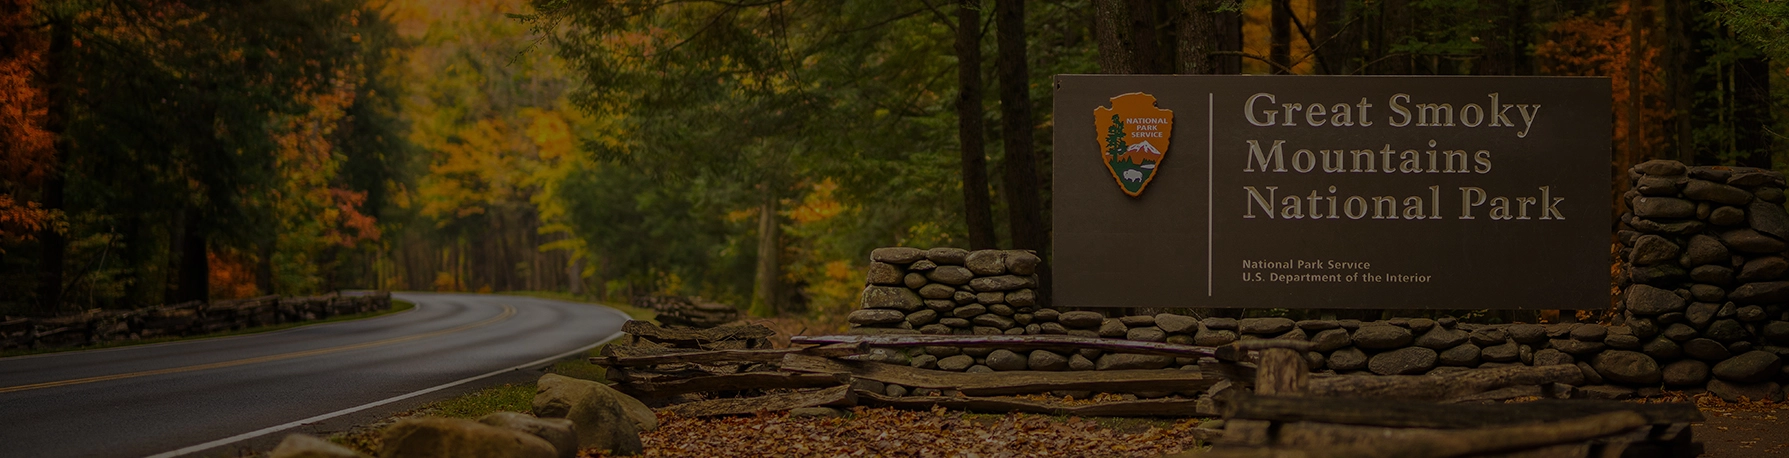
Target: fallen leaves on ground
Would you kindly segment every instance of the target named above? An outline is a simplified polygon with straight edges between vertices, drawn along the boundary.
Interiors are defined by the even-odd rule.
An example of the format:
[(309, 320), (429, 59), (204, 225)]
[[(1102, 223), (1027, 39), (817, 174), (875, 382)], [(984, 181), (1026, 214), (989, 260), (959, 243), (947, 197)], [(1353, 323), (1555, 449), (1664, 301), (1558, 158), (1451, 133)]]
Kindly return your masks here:
[[(1195, 449), (1201, 445), (1192, 432), (1200, 419), (1180, 420), (1167, 429), (1152, 427), (1137, 433), (1125, 433), (1082, 418), (1020, 414), (969, 417), (960, 412), (938, 408), (924, 412), (858, 407), (846, 418), (800, 418), (778, 413), (722, 418), (682, 418), (661, 412), (659, 429), (642, 435), (646, 457), (759, 457), (763, 456), (814, 457), (857, 456), (924, 457), (1150, 457)], [(610, 456), (587, 451), (582, 456), (593, 458)]]

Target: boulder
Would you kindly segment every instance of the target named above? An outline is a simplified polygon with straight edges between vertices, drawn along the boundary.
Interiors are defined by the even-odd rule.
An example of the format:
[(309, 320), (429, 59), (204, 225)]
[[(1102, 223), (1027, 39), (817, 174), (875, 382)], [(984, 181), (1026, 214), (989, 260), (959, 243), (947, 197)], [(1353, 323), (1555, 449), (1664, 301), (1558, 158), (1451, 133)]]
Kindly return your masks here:
[(1643, 162), (1634, 166), (1632, 170), (1647, 175), (1663, 177), (1677, 176), (1685, 174), (1687, 170), (1687, 166), (1680, 162), (1676, 161), (1660, 159), (1656, 159)]
[[(385, 458), (432, 458), (445, 457), (468, 458), (556, 458), (559, 454), (552, 444), (541, 438), (525, 432), (485, 424), (470, 420), (453, 418), (425, 417), (400, 420), (383, 431), (380, 457)], [(630, 447), (609, 448), (614, 454), (639, 454), (643, 450), (636, 434)]]
[(1249, 318), (1243, 319), (1238, 322), (1238, 331), (1245, 334), (1254, 334), (1263, 335), (1284, 333), (1294, 328), (1296, 324), (1293, 320), (1281, 317), (1271, 317), (1267, 318)]
[(354, 450), (327, 440), (304, 434), (290, 434), (284, 438), (270, 454), (270, 458), (360, 458), (365, 456)]
[(1469, 341), (1470, 334), (1466, 332), (1442, 327), (1433, 327), (1414, 340), (1414, 345), (1437, 350), (1441, 350), (1453, 348)]
[(1214, 317), (1201, 320), (1201, 324), (1210, 329), (1227, 330), (1238, 330), (1238, 322), (1235, 318), (1219, 317)]
[(1103, 320), (1098, 330), (1098, 334), (1102, 337), (1115, 338), (1121, 338), (1127, 335), (1129, 329), (1118, 319), (1109, 318)]
[(1688, 200), (1670, 197), (1642, 197), (1632, 200), (1633, 215), (1644, 218), (1690, 218), (1696, 216), (1695, 203)]
[(1348, 371), (1366, 368), (1368, 364), (1368, 359), (1366, 354), (1357, 348), (1353, 347), (1347, 347), (1331, 353), (1328, 357), (1326, 362), (1329, 368), (1339, 371)]
[(576, 458), (580, 449), (574, 423), (569, 420), (561, 418), (540, 418), (516, 412), (498, 411), (479, 418), (479, 422), (488, 425), (520, 431), (541, 438), (553, 446), (560, 458)]
[(1559, 350), (1549, 348), (1536, 351), (1532, 357), (1532, 366), (1567, 365), (1576, 363), (1576, 358)]
[(1736, 278), (1739, 282), (1755, 282), (1781, 280), (1785, 273), (1789, 273), (1789, 262), (1780, 256), (1764, 256), (1749, 260), (1741, 268)]
[(1772, 382), (1749, 384), (1737, 384), (1717, 379), (1709, 380), (1707, 387), (1709, 392), (1729, 402), (1755, 401), (1766, 400), (1781, 402), (1784, 398), (1784, 392), (1779, 384)]
[(943, 300), (954, 299), (957, 290), (948, 285), (937, 283), (930, 283), (922, 286), (919, 290), (918, 295), (926, 299)]
[(1743, 205), (1752, 201), (1753, 197), (1751, 193), (1737, 187), (1701, 180), (1692, 179), (1683, 187), (1683, 192), (1686, 197), (1693, 199), (1718, 203), (1728, 205)]
[(1778, 374), (1782, 366), (1781, 358), (1777, 355), (1766, 351), (1752, 351), (1733, 357), (1714, 365), (1712, 372), (1715, 377), (1724, 381), (1742, 384), (1757, 383), (1767, 381)]
[(1631, 263), (1635, 265), (1652, 265), (1676, 260), (1680, 253), (1681, 248), (1663, 237), (1656, 235), (1645, 235), (1638, 238), (1631, 251), (1629, 258)]
[(1729, 260), (1731, 255), (1727, 247), (1714, 237), (1706, 235), (1694, 235), (1690, 240), (1684, 257), (1689, 261), (1688, 266), (1698, 266), (1717, 263), (1723, 263)]
[(1681, 346), (1672, 340), (1661, 336), (1653, 339), (1644, 344), (1641, 351), (1649, 356), (1653, 357), (1657, 360), (1667, 360), (1679, 358), (1683, 355)]
[(926, 258), (926, 251), (908, 247), (886, 247), (872, 250), (871, 257), (871, 261), (895, 264), (909, 264), (919, 260)]
[(1004, 349), (997, 349), (988, 355), (985, 359), (987, 366), (998, 371), (1015, 371), (1026, 370), (1028, 366), (1027, 357), (1024, 357), (1012, 351)]
[(1789, 281), (1775, 281), (1771, 282), (1765, 282), (1747, 283), (1733, 290), (1728, 296), (1731, 301), (1741, 304), (1778, 303), (1789, 301)]
[(1466, 343), (1440, 352), (1438, 356), (1438, 360), (1440, 364), (1445, 366), (1476, 367), (1480, 362), (1480, 355), (1481, 351), (1480, 347), (1470, 343)]
[(537, 381), (537, 391), (532, 403), (532, 412), (539, 418), (564, 418), (573, 422), (582, 447), (609, 450), (617, 454), (639, 454), (642, 448), (638, 433), (655, 430), (658, 425), (655, 413), (639, 401), (600, 383), (553, 374), (546, 374)]
[(1019, 275), (1030, 275), (1036, 273), (1037, 267), (1042, 261), (1040, 257), (1035, 253), (1028, 250), (1007, 250), (1005, 258), (1005, 264), (1007, 272)]
[(1786, 213), (1782, 205), (1763, 201), (1752, 201), (1747, 207), (1747, 225), (1760, 232), (1774, 236), (1780, 239), (1789, 239), (1789, 213)]
[(1702, 333), (1706, 337), (1720, 342), (1729, 344), (1743, 340), (1749, 337), (1750, 333), (1745, 329), (1741, 323), (1733, 319), (1718, 319), (1708, 325), (1710, 326)]
[(1430, 348), (1416, 347), (1408, 347), (1385, 352), (1373, 356), (1368, 363), (1369, 370), (1376, 374), (1383, 375), (1407, 375), (1422, 374), (1433, 368), (1438, 360), (1438, 353)]
[(898, 323), (906, 320), (906, 315), (899, 310), (885, 309), (860, 309), (852, 312), (846, 316), (849, 322), (856, 325), (868, 325), (872, 326)]
[(989, 291), (1007, 291), (1037, 287), (1037, 280), (1035, 276), (1002, 275), (989, 277), (979, 277), (970, 281), (969, 286), (978, 292)]
[(865, 309), (891, 309), (906, 312), (916, 311), (924, 306), (922, 299), (910, 289), (896, 286), (872, 286), (865, 287), (862, 294), (862, 304)]
[(1212, 329), (1202, 326), (1200, 330), (1193, 336), (1195, 345), (1204, 346), (1217, 346), (1226, 345), (1235, 341), (1239, 338), (1235, 332), (1230, 330)]
[(926, 251), (925, 255), (928, 260), (940, 265), (962, 265), (969, 251), (960, 248), (938, 247)]
[(960, 266), (948, 265), (938, 267), (925, 274), (927, 278), (931, 281), (954, 286), (968, 284), (970, 280), (974, 278), (974, 274), (968, 269)]
[(937, 365), (940, 370), (951, 371), (962, 371), (975, 364), (974, 358), (968, 355), (958, 354), (942, 358), (938, 360)]
[(1155, 326), (1148, 326), (1146, 327), (1138, 327), (1129, 329), (1125, 336), (1125, 340), (1152, 342), (1162, 342), (1166, 340), (1167, 335), (1165, 331)]
[[(1635, 284), (1628, 287), (1625, 294), (1628, 310), (1636, 314), (1651, 315), (1682, 311), (1685, 306), (1685, 300), (1672, 292), (1644, 284)], [(1512, 331), (1518, 326), (1512, 326)]]
[(1199, 320), (1190, 316), (1166, 313), (1155, 315), (1155, 325), (1166, 332), (1173, 333), (1181, 333), (1196, 332), (1199, 324)]
[(1054, 352), (1047, 350), (1034, 350), (1029, 354), (1027, 364), (1031, 370), (1048, 371), (1060, 371), (1068, 368), (1068, 358)]
[(968, 253), (965, 259), (965, 265), (973, 272), (978, 275), (991, 276), (1006, 274), (1006, 252), (999, 250), (977, 250)]
[(1787, 246), (1782, 241), (1749, 228), (1743, 228), (1719, 233), (1719, 240), (1732, 249), (1744, 253), (1773, 254), (1783, 252)]
[(868, 268), (867, 277), (867, 283), (874, 285), (884, 285), (897, 286), (902, 284), (902, 280), (905, 275), (904, 270), (900, 267), (890, 264), (879, 262), (872, 262)]
[(1472, 331), (1469, 337), (1474, 344), (1482, 347), (1502, 344), (1509, 339), (1508, 333), (1504, 328), (1500, 327), (1490, 327), (1480, 328)]
[[(1327, 353), (1353, 344), (1348, 331), (1344, 329), (1336, 328), (1319, 331), (1309, 339), (1314, 343), (1313, 349), (1314, 351)], [(1476, 351), (1474, 357), (1476, 357)]]
[(1353, 333), (1352, 338), (1356, 346), (1367, 349), (1393, 349), (1409, 345), (1413, 340), (1412, 333), (1407, 329), (1401, 327), (1381, 324), (1382, 325), (1364, 325), (1358, 330)]
[(1732, 356), (1724, 345), (1714, 340), (1705, 338), (1696, 338), (1688, 341), (1682, 345), (1683, 353), (1691, 358), (1713, 362), (1722, 361)]
[(1021, 289), (1006, 293), (1006, 302), (1012, 306), (1017, 307), (1031, 307), (1036, 305), (1036, 294), (1034, 290), (1030, 289)]
[(1506, 342), (1502, 344), (1486, 347), (1481, 350), (1481, 358), (1487, 361), (1494, 362), (1513, 362), (1519, 360), (1519, 350), (1518, 345), (1514, 342)]
[(1734, 282), (1735, 278), (1734, 272), (1731, 268), (1715, 265), (1702, 265), (1691, 270), (1690, 275), (1691, 279), (1697, 282), (1724, 287), (1729, 286)]
[(1730, 206), (1722, 206), (1712, 210), (1707, 220), (1711, 223), (1720, 226), (1736, 226), (1745, 223), (1745, 211), (1739, 208)]
[(1554, 339), (1549, 342), (1550, 347), (1580, 358), (1585, 358), (1603, 351), (1607, 347), (1601, 342), (1591, 342), (1569, 339)]
[(1061, 313), (1057, 321), (1068, 327), (1075, 328), (1097, 328), (1104, 322), (1105, 318), (1103, 315), (1097, 312), (1085, 311), (1073, 311)]
[(1596, 355), (1591, 361), (1591, 367), (1606, 380), (1622, 383), (1637, 384), (1655, 384), (1660, 382), (1662, 375), (1661, 369), (1655, 360), (1643, 353), (1619, 350), (1607, 350)]
[(1664, 385), (1676, 387), (1695, 387), (1700, 386), (1707, 381), (1709, 374), (1709, 367), (1706, 363), (1696, 360), (1679, 360), (1666, 365), (1662, 370)]

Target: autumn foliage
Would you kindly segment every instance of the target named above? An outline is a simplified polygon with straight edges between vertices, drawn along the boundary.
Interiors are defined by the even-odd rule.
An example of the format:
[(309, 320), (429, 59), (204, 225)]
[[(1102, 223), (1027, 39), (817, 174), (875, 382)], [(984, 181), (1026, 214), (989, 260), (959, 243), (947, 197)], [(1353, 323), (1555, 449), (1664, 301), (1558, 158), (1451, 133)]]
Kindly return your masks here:
[(0, 242), (15, 241), (26, 238), (43, 229), (51, 214), (29, 197), (54, 165), (53, 137), (42, 128), (47, 111), (43, 90), (34, 81), (34, 74), (40, 66), (45, 44), (31, 26), (33, 0), (0, 0)]

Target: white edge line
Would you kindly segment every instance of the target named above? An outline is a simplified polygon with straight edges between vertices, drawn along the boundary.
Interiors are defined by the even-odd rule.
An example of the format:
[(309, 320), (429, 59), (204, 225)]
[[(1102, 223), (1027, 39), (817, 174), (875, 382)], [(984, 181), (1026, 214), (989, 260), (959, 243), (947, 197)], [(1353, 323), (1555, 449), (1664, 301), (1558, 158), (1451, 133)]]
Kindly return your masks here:
[[(311, 423), (319, 422), (408, 399), (513, 371), (549, 363), (590, 349), (609, 342), (624, 335), (620, 330), (601, 340), (577, 349), (531, 362), (498, 370), (394, 397), (262, 429), (153, 455), (146, 458), (169, 458), (201, 451), (277, 432)], [(625, 320), (634, 319), (619, 310), (598, 304), (594, 304), (619, 315)]]
[(1207, 253), (1207, 275), (1208, 299), (1214, 295), (1213, 274), (1213, 215), (1215, 211), (1213, 206), (1214, 178), (1214, 161), (1213, 156), (1214, 146), (1214, 117), (1213, 113), (1214, 93), (1208, 93), (1208, 132), (1207, 136), (1208, 144), (1207, 156), (1208, 160), (1208, 184), (1207, 199), (1208, 220), (1207, 235), (1208, 240)]

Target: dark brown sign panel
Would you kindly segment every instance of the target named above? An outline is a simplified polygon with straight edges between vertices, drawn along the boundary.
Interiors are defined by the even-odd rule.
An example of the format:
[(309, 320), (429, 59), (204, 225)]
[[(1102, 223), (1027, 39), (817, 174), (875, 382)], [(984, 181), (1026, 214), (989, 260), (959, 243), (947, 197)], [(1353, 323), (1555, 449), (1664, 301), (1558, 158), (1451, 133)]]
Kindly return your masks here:
[(1054, 108), (1054, 303), (1066, 307), (1171, 307), (1565, 309), (1606, 307), (1609, 302), (1611, 95), (1607, 78), (1543, 77), (1406, 77), (1065, 75), (1056, 77)]

